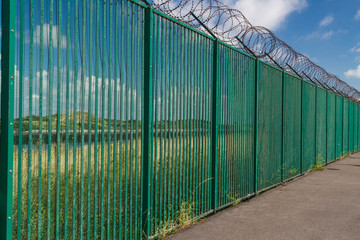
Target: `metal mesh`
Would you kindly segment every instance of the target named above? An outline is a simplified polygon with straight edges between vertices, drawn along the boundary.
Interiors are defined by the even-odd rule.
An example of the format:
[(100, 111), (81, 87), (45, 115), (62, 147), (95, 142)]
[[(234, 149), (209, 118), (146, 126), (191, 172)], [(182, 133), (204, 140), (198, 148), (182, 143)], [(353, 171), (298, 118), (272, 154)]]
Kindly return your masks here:
[(344, 100), (342, 97), (336, 96), (336, 120), (335, 118), (336, 124), (336, 158), (340, 158), (343, 154), (343, 121), (344, 117), (343, 116), (345, 111), (344, 110)]
[(344, 99), (343, 104), (343, 142), (343, 151), (342, 155), (347, 155), (349, 151), (349, 116), (350, 102), (346, 99)]
[(281, 181), (282, 145), (282, 84), (283, 80), (281, 71), (265, 63), (259, 62), (258, 95), (258, 124), (257, 159), (258, 189), (264, 189), (280, 182)]
[(284, 85), (283, 114), (283, 159), (283, 164), (282, 168), (283, 172), (283, 178), (286, 179), (296, 176), (300, 173), (301, 151), (301, 97), (302, 81), (294, 76), (285, 73)]
[(349, 102), (349, 151), (351, 154), (354, 150), (354, 104), (353, 102)]
[(218, 157), (219, 161), (218, 172), (219, 180), (218, 184), (219, 188), (219, 206), (222, 206), (237, 199), (239, 199), (253, 192), (254, 166), (254, 121), (255, 99), (255, 60), (235, 50), (224, 45), (220, 45), (219, 88), (219, 104)]
[(336, 135), (335, 136), (336, 127), (335, 123), (336, 115), (335, 109), (336, 107), (335, 105), (336, 97), (335, 95), (331, 93), (327, 93), (327, 129), (326, 133), (327, 143), (327, 155), (326, 159), (328, 163), (336, 159), (335, 153), (336, 145), (335, 139)]
[(327, 94), (325, 90), (318, 88), (317, 87), (316, 98), (316, 151), (317, 149), (316, 156), (316, 160), (321, 162), (324, 163), (326, 162), (327, 154), (326, 152), (327, 148), (327, 142), (326, 115), (327, 107), (326, 109)]
[(303, 103), (302, 114), (302, 127), (303, 129), (302, 134), (303, 144), (302, 142), (303, 147), (302, 152), (303, 150), (302, 163), (303, 163), (302, 170), (306, 171), (311, 168), (315, 162), (316, 156), (316, 97), (316, 87), (313, 85), (304, 82), (303, 87)]
[(141, 195), (140, 181), (141, 139), (142, 70), (143, 8), (130, 2), (122, 1), (110, 6), (110, 3), (70, 1), (49, 1), (17, 0), (17, 20), (16, 30), (19, 34), (16, 51), (16, 67), (15, 91), (14, 176), (13, 232), (13, 237), (21, 239), (70, 238), (95, 238), (99, 237), (138, 238), (141, 233), (140, 209)]
[(198, 216), (210, 210), (210, 185), (211, 181), (210, 168), (211, 101), (212, 67), (213, 45), (210, 39), (163, 17), (155, 14), (154, 23), (154, 43), (153, 96), (153, 130), (154, 134), (152, 138), (152, 181), (151, 216), (152, 222), (151, 233), (155, 234), (159, 229), (166, 229), (169, 222), (175, 222), (183, 211), (190, 211), (188, 216)]

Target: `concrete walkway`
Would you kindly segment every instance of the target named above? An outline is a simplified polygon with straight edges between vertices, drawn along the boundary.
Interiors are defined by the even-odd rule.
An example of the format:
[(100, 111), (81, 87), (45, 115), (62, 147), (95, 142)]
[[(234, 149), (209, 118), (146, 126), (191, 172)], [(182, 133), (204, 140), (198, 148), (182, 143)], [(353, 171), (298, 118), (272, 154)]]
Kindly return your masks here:
[(331, 239), (342, 240), (347, 239), (360, 240), (360, 151), (344, 159), (328, 165), (323, 171), (318, 171), (307, 174), (288, 183), (241, 204), (224, 210), (210, 217), (203, 219), (198, 223), (170, 237), (171, 240), (190, 239), (219, 239), (223, 240), (232, 239), (252, 239), (261, 240), (284, 239), (288, 240), (305, 239)]

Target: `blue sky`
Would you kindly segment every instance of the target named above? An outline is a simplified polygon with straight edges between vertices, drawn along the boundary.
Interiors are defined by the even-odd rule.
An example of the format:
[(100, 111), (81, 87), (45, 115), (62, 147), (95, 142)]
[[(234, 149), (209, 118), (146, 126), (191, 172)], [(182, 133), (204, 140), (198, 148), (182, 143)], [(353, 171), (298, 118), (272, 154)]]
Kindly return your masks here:
[(334, 74), (360, 91), (360, 0), (345, 0), (341, 1), (335, 0), (227, 0), (223, 2), (231, 7), (239, 9), (248, 19), (254, 25), (258, 25), (267, 27), (274, 32), (278, 37), (286, 42), (297, 51), (304, 54), (317, 64), (325, 69), (329, 72)]

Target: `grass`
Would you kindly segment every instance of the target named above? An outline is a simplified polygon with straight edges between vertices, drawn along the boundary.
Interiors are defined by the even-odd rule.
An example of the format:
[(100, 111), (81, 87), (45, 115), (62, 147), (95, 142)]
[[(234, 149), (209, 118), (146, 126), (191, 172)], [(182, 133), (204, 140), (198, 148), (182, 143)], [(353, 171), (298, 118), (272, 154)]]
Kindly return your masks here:
[[(65, 238), (65, 232), (67, 228), (67, 238), (71, 238), (74, 233), (75, 240), (88, 234), (90, 238), (94, 238), (94, 227), (97, 227), (96, 237), (100, 235), (101, 228), (104, 237), (121, 236), (118, 238), (136, 238), (141, 236), (141, 153), (141, 138), (124, 141), (122, 146), (105, 143), (79, 145), (71, 143), (67, 151), (62, 141), (59, 150), (57, 144), (52, 144), (49, 151), (47, 143), (40, 148), (39, 143), (33, 143), (30, 154), (28, 146), (21, 147), (15, 146), (14, 152), (13, 233), (14, 238), (44, 239), (48, 236), (53, 239), (57, 234), (61, 238)], [(210, 185), (207, 181), (202, 188), (188, 184), (184, 190), (176, 182), (196, 183), (208, 178), (203, 168), (210, 165), (204, 161), (210, 157), (200, 145), (201, 139), (192, 137), (183, 142), (181, 138), (174, 144), (168, 139), (154, 139), (154, 145), (153, 181), (157, 183), (158, 188), (152, 198), (156, 203), (153, 212), (155, 218), (153, 222), (153, 234), (158, 230), (169, 228), (169, 222), (184, 225), (188, 215), (192, 217), (199, 213), (203, 204), (199, 202), (200, 196)], [(186, 199), (180, 194), (181, 190), (194, 195), (194, 202), (189, 204), (190, 198)], [(195, 152), (197, 157), (190, 162), (189, 155)], [(197, 175), (202, 167), (202, 175)], [(121, 200), (118, 198), (121, 187)], [(181, 161), (184, 155), (186, 163)], [(203, 139), (209, 142), (209, 138), (205, 137)], [(22, 185), (17, 188), (20, 180)], [(174, 196), (177, 204), (173, 203)], [(21, 168), (18, 167), (21, 159)]]
[[(14, 182), (13, 233), (14, 239), (19, 235), (20, 239), (24, 239), (28, 236), (32, 239), (44, 239), (49, 235), (51, 239), (57, 235), (61, 238), (65, 238), (65, 223), (67, 223), (67, 238), (71, 238), (73, 234), (76, 239), (89, 234), (91, 238), (94, 238), (93, 230), (95, 226), (102, 231), (104, 236), (111, 235), (136, 235), (140, 232), (139, 228), (129, 228), (130, 223), (125, 224), (121, 222), (131, 221), (131, 225), (139, 225), (140, 214), (137, 208), (141, 203), (139, 169), (140, 157), (134, 154), (128, 158), (123, 158), (121, 165), (127, 166), (128, 170), (125, 174), (125, 168), (120, 168), (119, 164), (114, 165), (115, 158), (106, 154), (114, 150), (114, 145), (109, 146), (104, 145), (102, 150), (100, 145), (95, 150), (104, 155), (98, 157), (98, 163), (88, 165), (87, 158), (81, 158), (81, 148), (77, 148), (77, 154), (73, 149), (69, 150), (69, 163), (65, 169), (65, 154), (61, 152), (59, 168), (56, 167), (56, 146), (51, 147), (50, 162), (46, 151), (40, 153), (35, 151), (31, 158), (26, 150), (22, 151), (23, 156), (21, 173)], [(94, 153), (95, 146), (84, 146), (82, 151), (85, 156), (90, 152)], [(127, 149), (123, 147), (121, 151), (123, 156), (128, 152), (135, 152), (136, 146)], [(123, 201), (120, 201), (118, 192), (120, 187), (123, 189), (132, 187), (133, 191), (122, 191), (121, 197)], [(22, 182), (20, 189), (16, 188), (20, 177)], [(32, 165), (28, 169), (30, 159)], [(126, 217), (133, 213), (132, 218)], [(41, 155), (42, 162), (38, 163)], [(95, 184), (98, 189), (95, 193)], [(100, 230), (95, 234), (99, 236)], [(121, 225), (121, 230), (116, 227)], [(65, 208), (68, 213), (65, 215)], [(74, 155), (75, 159), (73, 164)]]
[(315, 160), (315, 163), (312, 168), (311, 171), (322, 171), (324, 168), (325, 161), (321, 155), (322, 154), (318, 154), (318, 155)]
[(163, 239), (167, 237), (171, 233), (173, 233), (173, 230), (179, 231), (189, 226), (195, 222), (193, 220), (195, 216), (194, 213), (194, 202), (189, 203), (184, 201), (181, 205), (180, 209), (177, 213), (177, 218), (173, 220), (169, 220), (164, 222), (160, 225), (161, 227), (156, 230), (158, 239)]
[[(104, 144), (82, 144), (70, 142), (68, 149), (63, 141), (59, 146), (54, 143), (50, 146), (45, 143), (34, 142), (30, 150), (27, 145), (20, 149), (16, 144), (14, 148), (13, 237), (33, 239), (55, 238), (56, 234), (61, 239), (65, 238), (65, 230), (68, 238), (78, 238), (89, 235), (91, 239), (101, 235), (105, 237), (134, 238), (141, 236), (141, 150), (142, 144), (140, 135), (137, 139), (134, 134), (122, 140), (122, 145), (114, 144), (112, 139), (106, 139)], [(154, 136), (152, 143), (152, 161), (151, 165), (152, 177), (152, 234), (162, 237), (167, 235), (171, 229), (188, 227), (194, 218), (209, 210), (210, 188), (210, 138), (207, 132), (203, 136), (187, 134), (169, 137)], [(219, 139), (219, 204), (221, 205), (238, 199), (250, 189), (249, 172), (252, 168), (248, 163), (253, 157), (247, 150), (252, 142), (243, 140), (249, 139), (248, 132), (236, 134), (220, 134)], [(263, 164), (258, 165), (259, 174), (258, 183), (261, 189), (266, 185), (281, 182), (281, 171), (286, 179), (299, 173), (297, 168), (286, 163), (274, 171)], [(315, 161), (314, 169), (320, 170), (323, 166), (323, 158), (319, 155)], [(233, 151), (238, 141), (242, 144), (242, 150)]]

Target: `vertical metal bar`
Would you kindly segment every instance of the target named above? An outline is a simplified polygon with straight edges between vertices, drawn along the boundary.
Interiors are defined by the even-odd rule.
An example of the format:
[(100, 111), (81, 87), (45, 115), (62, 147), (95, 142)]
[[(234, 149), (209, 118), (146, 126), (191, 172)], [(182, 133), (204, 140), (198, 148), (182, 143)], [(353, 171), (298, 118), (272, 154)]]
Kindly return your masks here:
[(78, 71), (78, 56), (77, 58), (78, 52), (78, 29), (79, 25), (78, 18), (78, 1), (75, 1), (75, 12), (74, 35), (74, 70), (73, 101), (74, 101), (73, 106), (74, 107), (73, 111), (73, 132), (72, 130), (73, 138), (73, 163), (72, 168), (73, 172), (72, 195), (72, 231), (71, 235), (73, 240), (76, 239), (76, 235), (77, 233), (76, 229), (77, 211), (77, 205), (76, 207), (77, 199), (77, 191), (76, 193), (77, 187), (77, 165), (76, 167), (77, 161), (76, 157), (77, 147), (77, 109), (77, 104)]
[(81, 42), (79, 41), (81, 45), (80, 52), (80, 71), (81, 77), (80, 82), (81, 80), (80, 86), (81, 96), (80, 94), (81, 100), (80, 98), (81, 103), (80, 110), (81, 117), (80, 118), (81, 123), (80, 129), (81, 127), (80, 146), (80, 194), (79, 192), (80, 198), (80, 211), (79, 222), (80, 220), (79, 227), (79, 235), (80, 239), (83, 239), (84, 231), (84, 192), (84, 146), (85, 136), (84, 138), (85, 122), (84, 120), (85, 116), (85, 50), (85, 30), (86, 26), (85, 19), (85, 1), (82, 2), (81, 18), (82, 17), (81, 21), (82, 27), (81, 37)]
[(101, 178), (100, 176), (101, 182), (101, 186), (100, 207), (100, 239), (102, 240), (104, 237), (104, 216), (105, 214), (104, 209), (104, 205), (105, 171), (105, 115), (105, 110), (106, 106), (105, 102), (106, 98), (105, 90), (106, 86), (106, 37), (107, 39), (106, 32), (106, 2), (101, 2), (103, 3), (100, 11), (102, 15), (102, 30), (101, 34), (102, 38), (101, 42), (102, 44), (101, 51), (100, 55), (101, 59), (100, 67), (101, 65)]
[(99, 42), (100, 36), (100, 27), (99, 23), (100, 19), (100, 0), (97, 0), (95, 9), (96, 9), (96, 18), (95, 41), (95, 140), (94, 147), (95, 145), (94, 154), (94, 221), (93, 238), (96, 239), (98, 238), (98, 220), (99, 216), (98, 209), (98, 126), (99, 121), (98, 117), (99, 107), (99, 75), (100, 77), (99, 68), (99, 50), (100, 40)]
[[(22, 182), (22, 164), (23, 140), (22, 136), (23, 128), (23, 105), (24, 77), (24, 20), (24, 0), (21, 0), (20, 3), (20, 49), (19, 72), (19, 131), (18, 160), (18, 188), (17, 211), (17, 239), (20, 240), (22, 236), (21, 235), (22, 229), (21, 225), (22, 221), (22, 187), (23, 189)], [(5, 238), (0, 233), (0, 238)], [(0, 226), (4, 226), (3, 222)], [(2, 86), (1, 89), (5, 89)], [(4, 156), (1, 153), (0, 156)], [(1, 169), (5, 169), (3, 166)], [(1, 205), (0, 208), (4, 208)], [(1, 79), (6, 79), (5, 77)], [(4, 27), (1, 28), (4, 30)], [(2, 176), (5, 174), (1, 174)], [(3, 182), (3, 180), (0, 181)]]
[(150, 228), (151, 224), (150, 213), (151, 210), (150, 205), (150, 194), (151, 177), (149, 173), (150, 169), (151, 158), (151, 154), (150, 150), (151, 146), (151, 137), (152, 123), (151, 119), (152, 107), (152, 77), (153, 43), (153, 9), (149, 7), (145, 9), (144, 34), (144, 61), (143, 72), (144, 70), (143, 103), (143, 109), (142, 107), (143, 115), (143, 119), (142, 130), (143, 134), (142, 155), (141, 167), (142, 185), (142, 199), (143, 197), (142, 211), (141, 211), (143, 215), (142, 219), (143, 237), (147, 239), (150, 235)]
[(51, 171), (52, 149), (51, 145), (52, 141), (52, 117), (53, 95), (53, 40), (52, 34), (53, 28), (53, 0), (50, 0), (49, 33), (49, 45), (48, 62), (49, 60), (48, 67), (49, 74), (48, 81), (49, 79), (48, 92), (48, 144), (47, 179), (47, 188), (48, 186), (47, 193), (47, 239), (51, 238), (50, 233), (51, 235), (51, 184), (52, 180), (51, 175), (52, 175)]
[[(153, 108), (152, 110), (154, 114), (152, 116), (154, 126), (151, 133), (152, 145), (151, 151), (153, 161), (149, 165), (152, 172), (150, 172), (150, 179), (152, 179), (150, 187), (149, 185), (150, 190), (149, 190), (152, 197), (149, 200), (150, 204), (150, 208), (153, 208), (153, 211), (150, 211), (150, 219), (157, 219), (151, 223), (149, 227), (150, 229), (150, 233), (153, 233), (154, 229), (156, 229), (157, 223), (159, 221), (157, 218), (157, 211), (158, 193), (157, 195), (159, 185), (158, 182), (159, 179), (157, 159), (158, 155), (158, 113), (158, 101), (155, 99), (158, 99), (158, 93), (160, 92), (155, 90), (158, 89), (158, 81), (155, 80), (153, 85), (151, 90), (154, 95), (152, 104)], [(157, 37), (154, 38), (154, 50), (153, 54), (157, 59), (159, 50), (159, 41), (160, 43), (159, 34), (160, 30), (156, 31)], [(154, 61), (154, 65), (151, 73), (154, 78), (155, 79), (158, 73), (159, 61)], [(159, 21), (159, 16), (156, 21), (154, 19), (154, 28), (157, 29)], [(145, 74), (143, 70), (143, 79)], [(144, 91), (143, 86), (141, 91)], [(143, 65), (145, 61), (143, 58)], [(143, 193), (143, 186), (141, 191)], [(144, 224), (141, 222), (142, 226)], [(140, 228), (143, 229), (143, 226)]]
[(164, 193), (163, 206), (164, 220), (168, 218), (169, 211), (168, 206), (169, 180), (170, 176), (169, 171), (170, 167), (169, 160), (167, 145), (168, 138), (167, 137), (168, 123), (167, 118), (168, 106), (167, 102), (169, 101), (168, 96), (168, 81), (169, 77), (168, 72), (169, 44), (169, 20), (165, 19), (164, 22), (165, 27), (164, 31), (165, 31), (164, 55), (164, 79), (163, 77), (164, 83), (164, 94), (162, 97), (164, 98), (163, 105), (164, 110), (163, 121), (164, 122), (163, 127), (163, 141), (164, 145), (163, 149), (164, 151), (163, 155), (164, 165)]
[[(175, 166), (174, 145), (175, 140), (174, 137), (174, 125), (175, 121), (174, 116), (174, 104), (176, 103), (174, 91), (175, 85), (175, 71), (172, 71), (173, 66), (177, 66), (175, 64), (175, 60), (174, 58), (176, 54), (176, 51), (174, 45), (174, 36), (176, 33), (175, 29), (177, 24), (171, 23), (171, 29), (172, 29), (170, 37), (171, 37), (170, 46), (170, 51), (172, 54), (169, 60), (171, 61), (169, 61), (172, 66), (170, 69), (170, 93), (169, 102), (169, 127), (168, 127), (170, 143), (169, 141), (169, 155), (171, 155), (171, 193), (171, 219), (174, 219), (174, 211), (176, 207), (175, 198), (175, 194), (176, 190), (174, 189), (175, 183), (175, 173), (176, 169)], [(171, 133), (171, 137), (170, 139), (170, 135)], [(171, 148), (171, 152), (170, 154), (170, 150)]]
[(345, 117), (344, 112), (345, 111), (344, 104), (345, 99), (344, 97), (340, 97), (340, 98), (342, 101), (342, 131), (341, 146), (342, 146), (340, 155), (340, 159), (343, 155), (342, 155), (344, 151), (344, 115)]
[(34, 34), (34, 2), (35, 1), (31, 0), (30, 5), (30, 33), (29, 60), (29, 125), (28, 132), (29, 130), (28, 151), (28, 170), (27, 168), (28, 173), (27, 196), (27, 205), (28, 209), (27, 214), (27, 239), (30, 239), (31, 235), (30, 219), (31, 217), (31, 171), (32, 165), (31, 167), (32, 161), (32, 134), (33, 130), (32, 127), (32, 123), (33, 115), (32, 117), (33, 106), (33, 102), (32, 98), (33, 94), (33, 56)]
[[(86, 52), (85, 54), (86, 48), (85, 36), (86, 30), (86, 21), (85, 16), (86, 6), (84, 0), (82, 2), (82, 12), (81, 10), (82, 18), (82, 29), (81, 38), (82, 36), (81, 50), (80, 48), (81, 53), (80, 57), (81, 67), (80, 72), (81, 70), (81, 127), (81, 150), (80, 183), (80, 221), (79, 225), (80, 231), (80, 236), (79, 234), (80, 239), (83, 239), (84, 225), (83, 227), (84, 213), (84, 146), (85, 138), (84, 134), (85, 128), (85, 60)], [(88, 147), (88, 151), (90, 150)]]
[(303, 171), (303, 90), (304, 80), (302, 79), (300, 79), (301, 83), (300, 98), (300, 126), (301, 124), (300, 129), (300, 175)]
[[(111, 7), (113, 4), (111, 0), (107, 5), (107, 16), (109, 16), (109, 23), (107, 29), (108, 33), (104, 34), (108, 37), (108, 49), (106, 49), (108, 53), (107, 62), (108, 60), (108, 71), (107, 80), (108, 78), (107, 86), (108, 90), (107, 103), (107, 117), (108, 125), (107, 134), (108, 132), (107, 147), (108, 147), (107, 152), (108, 156), (107, 157), (107, 211), (106, 217), (107, 221), (106, 235), (106, 239), (110, 239), (110, 195), (111, 189), (110, 191), (111, 185), (111, 122), (112, 124), (111, 115), (111, 107), (114, 102), (112, 102), (111, 89), (112, 80), (111, 69), (112, 63), (111, 65), (112, 50), (111, 46), (112, 38), (112, 14)], [(115, 159), (112, 161), (115, 162)]]
[[(135, 21), (134, 31), (136, 36), (134, 38), (134, 46), (135, 50), (134, 55), (135, 55), (134, 64), (135, 68), (134, 69), (135, 75), (134, 80), (135, 78), (134, 88), (133, 92), (135, 92), (134, 97), (135, 102), (134, 105), (134, 145), (134, 165), (135, 163), (134, 172), (134, 201), (135, 201), (134, 205), (137, 206), (139, 203), (139, 196), (138, 198), (139, 190), (139, 163), (138, 156), (139, 158), (138, 147), (139, 142), (138, 139), (139, 135), (138, 134), (138, 117), (139, 99), (138, 95), (139, 79), (140, 77), (140, 83), (142, 79), (142, 71), (137, 71), (140, 64), (139, 53), (139, 49), (141, 49), (139, 41), (140, 35), (139, 25), (138, 24), (140, 20), (141, 11), (138, 6), (135, 6)], [(139, 229), (138, 213), (137, 208), (135, 208), (134, 215), (134, 238), (141, 238), (142, 233)], [(151, 167), (149, 167), (150, 172)]]
[(334, 95), (335, 109), (335, 118), (334, 122), (336, 123), (334, 123), (335, 129), (334, 128), (335, 136), (335, 147), (334, 152), (335, 158), (332, 160), (336, 160), (337, 158), (336, 150), (337, 146), (337, 132), (336, 128), (337, 129), (336, 125), (337, 113), (337, 106), (336, 108), (337, 102), (337, 95)]
[(117, 59), (120, 64), (119, 69), (119, 84), (120, 88), (119, 93), (119, 110), (120, 132), (119, 153), (120, 151), (119, 158), (119, 202), (118, 209), (119, 207), (118, 228), (118, 239), (122, 238), (123, 223), (122, 219), (123, 208), (122, 199), (122, 195), (123, 187), (122, 189), (123, 180), (122, 182), (123, 174), (123, 163), (122, 165), (123, 157), (123, 146), (122, 142), (123, 138), (123, 101), (124, 97), (123, 88), (124, 84), (123, 77), (124, 76), (123, 71), (124, 63), (120, 60), (123, 55), (124, 51), (124, 23), (125, 19), (124, 15), (124, 1), (120, 1), (120, 6), (121, 16), (120, 43), (116, 43), (120, 45), (119, 50), (119, 54), (117, 51), (116, 54), (118, 54)]
[[(118, 122), (117, 115), (117, 110), (118, 106), (117, 105), (118, 101), (117, 97), (118, 91), (118, 60), (117, 56), (118, 50), (118, 27), (119, 29), (118, 22), (118, 4), (117, 0), (114, 4), (114, 13), (115, 17), (114, 26), (115, 30), (114, 47), (114, 53), (109, 52), (113, 54), (114, 60), (114, 85), (113, 89), (114, 93), (114, 98), (113, 102), (114, 108), (114, 138), (113, 143), (114, 141), (113, 152), (113, 231), (113, 239), (116, 239), (116, 215), (117, 211), (116, 207), (117, 197), (117, 184), (121, 184), (121, 177), (118, 183), (117, 182), (117, 159), (119, 159), (119, 167), (120, 165), (121, 158), (118, 158), (117, 149), (118, 145), (117, 140), (117, 126)], [(122, 138), (121, 131), (120, 133), (120, 138)], [(119, 190), (119, 197), (121, 193)], [(91, 15), (91, 9), (90, 12)], [(120, 216), (120, 210), (119, 213)], [(121, 172), (121, 168), (120, 169)]]
[[(60, 202), (60, 172), (61, 144), (60, 139), (61, 131), (60, 127), (61, 127), (61, 74), (61, 52), (62, 48), (61, 44), (62, 32), (61, 24), (62, 16), (62, 1), (58, 1), (58, 33), (57, 31), (58, 36), (57, 45), (58, 49), (57, 70), (57, 127), (56, 134), (57, 138), (56, 151), (57, 149), (56, 156), (56, 212), (56, 227), (55, 229), (56, 239), (59, 239), (59, 235), (60, 231), (59, 230)], [(39, 170), (39, 172), (41, 168), (41, 164)], [(42, 88), (39, 90), (42, 91)], [(41, 150), (40, 153), (41, 156)], [(40, 184), (39, 187), (40, 189)], [(40, 219), (40, 214), (39, 217)]]
[[(87, 196), (87, 218), (86, 222), (87, 230), (87, 234), (86, 239), (89, 240), (91, 236), (91, 227), (90, 229), (91, 223), (90, 219), (91, 213), (91, 195), (90, 191), (92, 191), (91, 181), (93, 172), (91, 172), (92, 160), (91, 156), (92, 146), (92, 90), (92, 54), (93, 48), (92, 50), (93, 24), (93, 1), (90, 1), (89, 5), (89, 15), (90, 13), (89, 20), (90, 21), (89, 28), (89, 42), (88, 69), (88, 84), (89, 88), (88, 97), (88, 173)], [(96, 147), (95, 145), (95, 149), (96, 151)]]
[[(135, 98), (135, 122), (136, 120), (135, 129), (135, 160), (136, 158), (135, 165), (136, 163), (135, 170), (135, 198), (136, 202), (135, 203), (137, 207), (141, 202), (141, 196), (139, 199), (139, 195), (141, 188), (140, 181), (141, 175), (140, 177), (139, 146), (139, 117), (141, 116), (140, 111), (141, 104), (139, 95), (139, 91), (141, 91), (143, 75), (143, 71), (138, 71), (139, 67), (141, 64), (140, 52), (142, 40), (141, 35), (141, 27), (139, 22), (143, 21), (143, 14), (142, 16), (143, 11), (139, 9), (141, 7), (137, 6), (135, 10), (137, 14), (136, 23), (136, 47), (135, 45), (136, 53), (136, 66), (139, 66), (135, 70), (136, 74), (136, 78), (135, 89), (136, 93)], [(142, 234), (142, 230), (140, 227), (141, 222), (139, 218), (140, 217), (138, 209), (136, 207), (135, 216), (135, 238), (141, 238)], [(151, 177), (151, 164), (149, 164), (149, 174)], [(150, 147), (150, 153), (151, 151), (151, 145)]]
[(216, 39), (213, 44), (214, 44), (213, 49), (213, 65), (212, 88), (212, 116), (211, 139), (211, 180), (212, 178), (211, 185), (212, 186), (211, 193), (211, 208), (215, 213), (218, 202), (218, 109), (218, 89), (219, 67), (219, 41)]
[(124, 37), (126, 42), (124, 43), (125, 49), (125, 57), (126, 61), (125, 68), (125, 77), (126, 81), (124, 89), (125, 89), (124, 95), (125, 97), (124, 106), (125, 114), (125, 169), (124, 167), (125, 175), (125, 181), (124, 185), (125, 185), (124, 211), (124, 238), (127, 239), (128, 229), (128, 204), (128, 197), (129, 199), (128, 192), (129, 187), (128, 185), (130, 176), (130, 172), (128, 175), (128, 167), (129, 163), (128, 158), (128, 137), (129, 109), (129, 101), (128, 94), (129, 96), (129, 91), (128, 87), (130, 79), (129, 74), (130, 76), (130, 64), (128, 63), (130, 58), (129, 51), (129, 45), (131, 42), (129, 31), (130, 22), (129, 21), (129, 6), (130, 4), (128, 0), (126, 3), (126, 33)]
[(1, 157), (0, 166), (0, 239), (12, 239), (12, 219), (13, 189), (13, 175), (12, 171), (13, 165), (13, 136), (14, 126), (13, 122), (14, 118), (14, 76), (15, 54), (15, 9), (16, 1), (7, 0), (3, 0), (2, 3), (1, 13), (2, 17), (2, 37), (1, 54), (2, 58), (1, 65), (1, 139), (0, 155)]
[(136, 82), (135, 77), (134, 64), (135, 66), (135, 52), (134, 48), (135, 32), (135, 9), (134, 11), (135, 4), (131, 4), (130, 10), (131, 14), (130, 13), (131, 18), (130, 29), (131, 33), (129, 33), (130, 43), (131, 44), (129, 47), (130, 53), (128, 61), (130, 62), (129, 69), (130, 70), (129, 75), (129, 107), (130, 113), (129, 111), (130, 131), (129, 160), (129, 175), (130, 173), (129, 182), (129, 202), (130, 200), (129, 209), (129, 239), (133, 239), (133, 205), (134, 197), (133, 192), (134, 184), (134, 168), (135, 162), (134, 164), (133, 141), (133, 131), (134, 111), (133, 106), (134, 108), (134, 82)]
[(350, 153), (351, 153), (350, 148), (350, 113), (351, 101), (348, 101), (348, 105), (347, 103), (348, 107), (348, 149), (347, 147), (348, 151), (347, 154)]
[(259, 61), (260, 60), (256, 59), (255, 66), (255, 101), (254, 120), (254, 167), (254, 193), (257, 194), (258, 188), (258, 182), (257, 160), (257, 154), (258, 142), (257, 138), (258, 132), (258, 111), (259, 107), (258, 104), (259, 82), (260, 75), (259, 68)]
[(38, 177), (39, 181), (38, 194), (38, 237), (41, 238), (42, 228), (42, 217), (41, 213), (42, 207), (42, 187), (42, 150), (42, 141), (43, 143), (42, 134), (43, 125), (42, 127), (43, 120), (42, 116), (43, 114), (42, 110), (43, 108), (42, 104), (43, 98), (43, 47), (43, 31), (44, 25), (43, 27), (44, 17), (44, 0), (40, 1), (40, 79), (39, 108), (39, 170), (38, 168), (39, 173)]
[(70, 125), (69, 121), (69, 117), (70, 99), (69, 101), (70, 93), (70, 71), (69, 67), (70, 61), (70, 49), (69, 45), (70, 41), (70, 1), (68, 1), (67, 4), (67, 8), (66, 12), (67, 16), (66, 25), (67, 23), (66, 30), (66, 85), (66, 121), (65, 144), (65, 191), (64, 196), (65, 200), (64, 207), (64, 239), (68, 239), (68, 218), (69, 220), (68, 213), (68, 206), (69, 198), (68, 194), (69, 190), (69, 176), (68, 178), (69, 172), (68, 166), (69, 156), (69, 129)]
[(315, 115), (314, 113), (315, 121), (315, 129), (314, 133), (315, 137), (315, 159), (314, 164), (317, 164), (318, 149), (317, 138), (318, 136), (317, 131), (318, 125), (317, 121), (318, 105), (318, 96), (319, 96), (318, 92), (319, 87), (317, 86), (315, 86)]

